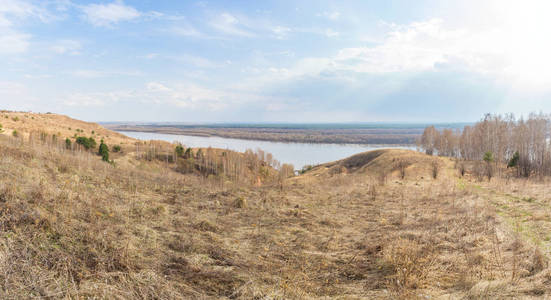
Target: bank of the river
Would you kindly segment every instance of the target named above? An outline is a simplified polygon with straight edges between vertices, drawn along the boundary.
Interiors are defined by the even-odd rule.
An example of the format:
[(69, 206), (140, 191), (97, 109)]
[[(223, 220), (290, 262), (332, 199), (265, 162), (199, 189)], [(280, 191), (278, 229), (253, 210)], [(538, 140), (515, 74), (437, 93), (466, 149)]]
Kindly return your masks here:
[(171, 142), (179, 142), (183, 144), (187, 147), (209, 147), (226, 149), (243, 152), (249, 149), (254, 150), (258, 148), (270, 153), (278, 160), (283, 163), (292, 163), (297, 170), (306, 165), (314, 165), (337, 160), (362, 152), (376, 149), (387, 148), (413, 149), (414, 145), (370, 145), (348, 144), (306, 143), (296, 143), (265, 141), (238, 139), (217, 137), (193, 136), (170, 134), (146, 132), (126, 131), (118, 131), (121, 133), (131, 137), (143, 140), (161, 140)]

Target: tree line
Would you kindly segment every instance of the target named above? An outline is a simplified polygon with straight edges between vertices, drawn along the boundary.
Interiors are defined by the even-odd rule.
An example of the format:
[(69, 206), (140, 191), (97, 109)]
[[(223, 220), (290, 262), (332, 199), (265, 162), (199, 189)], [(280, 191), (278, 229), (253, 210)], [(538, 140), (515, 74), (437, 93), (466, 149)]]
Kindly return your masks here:
[(171, 144), (154, 140), (135, 142), (135, 148), (136, 158), (150, 161), (154, 160), (164, 162), (168, 165), (173, 165), (176, 171), (186, 174), (197, 174), (206, 177), (218, 179), (222, 181), (226, 180), (248, 184), (270, 183), (282, 186), (284, 179), (294, 175), (294, 166), (290, 164), (283, 164), (276, 160), (272, 154), (259, 149), (255, 151), (248, 149), (243, 154), (235, 151), (210, 148), (197, 148), (187, 147), (179, 143)]
[[(173, 168), (175, 171), (186, 174), (193, 174), (216, 179), (255, 185), (261, 183), (267, 183), (276, 184), (283, 188), (283, 183), (285, 179), (294, 175), (294, 166), (290, 164), (283, 164), (274, 158), (272, 154), (259, 149), (255, 151), (249, 149), (243, 153), (227, 150), (208, 148), (198, 148), (186, 147), (182, 144), (151, 140), (152, 141), (138, 141), (134, 144), (135, 158), (139, 160), (155, 161), (166, 163), (167, 167)], [(75, 135), (71, 138), (62, 139), (60, 134), (52, 134), (42, 131), (31, 131), (28, 135), (28, 142), (32, 145), (40, 145), (72, 152), (95, 153), (101, 157), (103, 161), (114, 163), (110, 158), (110, 152), (122, 152), (121, 145), (114, 145), (110, 148), (102, 139), (98, 145), (94, 138)]]
[(479, 121), (472, 125), (467, 125), (461, 130), (444, 129), (439, 130), (432, 126), (427, 127), (418, 141), (418, 147), (428, 154), (453, 157), (465, 160), (476, 161), (483, 161), (489, 166), (491, 162), (513, 168), (517, 176), (527, 177), (533, 175), (544, 176), (551, 175), (551, 115), (540, 113), (530, 113), (526, 119), (522, 117), (518, 119), (512, 114), (487, 114)]

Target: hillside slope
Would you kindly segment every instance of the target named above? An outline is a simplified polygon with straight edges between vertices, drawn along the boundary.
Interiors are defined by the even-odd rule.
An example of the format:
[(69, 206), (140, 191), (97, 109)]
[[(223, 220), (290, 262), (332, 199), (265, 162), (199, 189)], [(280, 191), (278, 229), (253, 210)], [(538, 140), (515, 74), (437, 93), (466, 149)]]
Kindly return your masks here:
[[(124, 164), (106, 164), (96, 155), (38, 143), (31, 144), (20, 138), (0, 135), (0, 299), (30, 298), (189, 299), (317, 299), (322, 298), (355, 299), (438, 298), (442, 299), (485, 298), (540, 298), (550, 294), (551, 272), (548, 267), (548, 233), (551, 211), (546, 193), (551, 191), (546, 184), (518, 180), (477, 182), (468, 175), (460, 177), (452, 160), (405, 150), (384, 150), (363, 153), (337, 162), (326, 164), (280, 183), (266, 181), (259, 185), (235, 182), (197, 173), (181, 174), (168, 163), (126, 155)], [(438, 166), (435, 179), (433, 167)]]
[(44, 114), (40, 113), (1, 111), (0, 111), (0, 123), (3, 128), (3, 134), (10, 136), (15, 129), (22, 137), (28, 137), (29, 132), (44, 132), (50, 135), (55, 134), (61, 139), (70, 138), (75, 135), (88, 137), (92, 136), (98, 140), (103, 139), (110, 144), (132, 144), (137, 140), (107, 129), (96, 123), (86, 122), (68, 117), (68, 116), (49, 113)]

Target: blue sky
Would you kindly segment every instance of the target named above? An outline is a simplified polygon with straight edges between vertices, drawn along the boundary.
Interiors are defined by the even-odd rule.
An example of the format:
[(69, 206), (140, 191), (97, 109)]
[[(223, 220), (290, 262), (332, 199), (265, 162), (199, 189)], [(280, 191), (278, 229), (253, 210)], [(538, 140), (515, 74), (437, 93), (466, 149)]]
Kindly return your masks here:
[(551, 8), (547, 1), (281, 1), (82, 1), (60, 0), (44, 1), (0, 0), (0, 109), (61, 113), (89, 121), (261, 122), (369, 122), (380, 121), (427, 122), (474, 121), (487, 112), (525, 114), (532, 111), (549, 111), (551, 107), (551, 23), (547, 15)]

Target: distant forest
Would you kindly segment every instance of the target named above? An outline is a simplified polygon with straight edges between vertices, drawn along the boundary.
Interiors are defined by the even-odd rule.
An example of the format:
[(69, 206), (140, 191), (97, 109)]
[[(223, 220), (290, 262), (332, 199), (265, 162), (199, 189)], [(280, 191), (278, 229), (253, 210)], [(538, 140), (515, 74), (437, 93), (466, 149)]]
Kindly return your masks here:
[(551, 115), (531, 113), (527, 118), (515, 118), (513, 114), (499, 115), (487, 114), (477, 123), (466, 126), (462, 129), (447, 129), (439, 130), (432, 126), (427, 126), (418, 142), (418, 146), (428, 154), (434, 154), (459, 158), (464, 160), (492, 162), (506, 164), (509, 168), (513, 168), (518, 176), (543, 175), (551, 175)]
[[(107, 128), (119, 131), (131, 131), (198, 136), (215, 136), (227, 138), (283, 142), (317, 143), (353, 144), (402, 145), (414, 145), (422, 133), (427, 124), (369, 123), (364, 124), (222, 124), (200, 125), (154, 124), (135, 125), (131, 124), (104, 124)], [(465, 123), (460, 124), (439, 124), (436, 128), (461, 128)]]

